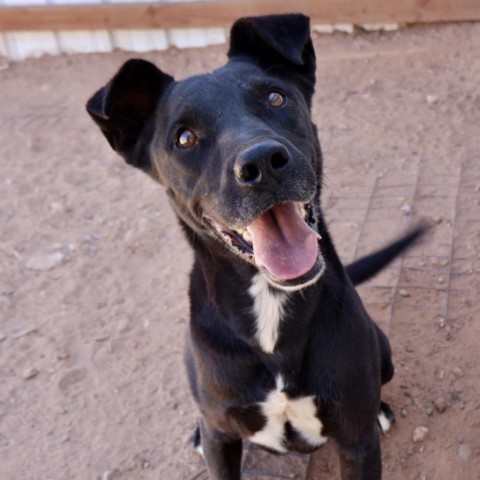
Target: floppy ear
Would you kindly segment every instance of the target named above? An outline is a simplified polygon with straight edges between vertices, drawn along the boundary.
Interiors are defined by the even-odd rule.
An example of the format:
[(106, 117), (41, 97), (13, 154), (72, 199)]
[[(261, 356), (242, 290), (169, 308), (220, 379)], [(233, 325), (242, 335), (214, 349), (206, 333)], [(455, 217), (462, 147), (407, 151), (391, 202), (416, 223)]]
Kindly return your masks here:
[(315, 54), (310, 36), (310, 22), (308, 17), (300, 14), (287, 14), (245, 18), (239, 19), (232, 27), (230, 34), (230, 48), (228, 53), (229, 59), (247, 59), (259, 65), (273, 74), (285, 75), (285, 70), (292, 75), (299, 85), (309, 105), (314, 91), (316, 62)]
[(172, 77), (164, 73), (151, 63), (143, 60), (134, 59), (126, 62), (109, 83), (94, 94), (87, 103), (86, 107), (88, 112), (104, 134), (112, 148), (125, 158), (128, 163), (151, 174), (151, 162), (147, 147), (153, 130), (152, 118), (158, 103), (167, 86), (173, 81)]

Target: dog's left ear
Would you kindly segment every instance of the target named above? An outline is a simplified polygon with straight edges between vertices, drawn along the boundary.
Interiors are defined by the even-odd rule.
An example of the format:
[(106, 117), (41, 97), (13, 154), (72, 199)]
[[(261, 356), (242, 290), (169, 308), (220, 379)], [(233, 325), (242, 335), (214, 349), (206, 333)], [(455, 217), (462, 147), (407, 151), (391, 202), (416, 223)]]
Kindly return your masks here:
[(243, 18), (236, 21), (232, 27), (230, 35), (230, 45), (228, 56), (231, 60), (242, 59), (247, 59), (259, 65), (271, 73), (284, 76), (286, 70), (293, 75), (300, 87), (309, 105), (314, 91), (316, 62), (315, 54), (310, 36), (310, 22), (308, 17), (300, 14), (289, 14)]
[(151, 134), (154, 113), (161, 97), (170, 83), (174, 81), (172, 77), (164, 73), (153, 64), (143, 60), (133, 59), (126, 62), (108, 84), (96, 92), (88, 101), (86, 107), (88, 112), (104, 134), (112, 148), (116, 151), (130, 164), (152, 175), (150, 156), (146, 147), (148, 143), (145, 137)]

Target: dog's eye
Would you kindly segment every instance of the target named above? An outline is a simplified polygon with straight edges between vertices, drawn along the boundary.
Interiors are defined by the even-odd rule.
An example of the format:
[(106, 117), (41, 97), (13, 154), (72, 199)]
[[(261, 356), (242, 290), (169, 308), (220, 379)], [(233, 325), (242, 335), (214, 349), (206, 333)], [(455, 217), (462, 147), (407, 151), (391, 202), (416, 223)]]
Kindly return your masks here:
[(187, 129), (184, 129), (179, 132), (177, 139), (177, 145), (182, 148), (189, 148), (196, 144), (198, 139), (197, 137), (191, 130)]
[(269, 106), (274, 108), (278, 108), (284, 105), (285, 101), (286, 100), (284, 95), (278, 91), (274, 90), (273, 90), (268, 93), (268, 94), (267, 98)]

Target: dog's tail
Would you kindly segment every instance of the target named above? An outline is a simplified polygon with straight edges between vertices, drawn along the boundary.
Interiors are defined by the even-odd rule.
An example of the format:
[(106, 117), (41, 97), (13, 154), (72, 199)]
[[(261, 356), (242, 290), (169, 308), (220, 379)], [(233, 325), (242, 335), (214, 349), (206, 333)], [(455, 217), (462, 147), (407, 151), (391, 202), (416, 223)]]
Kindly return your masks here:
[(430, 227), (427, 223), (422, 223), (411, 230), (404, 236), (378, 251), (361, 258), (346, 266), (346, 271), (351, 280), (354, 285), (360, 284), (370, 279), (386, 266), (424, 234)]

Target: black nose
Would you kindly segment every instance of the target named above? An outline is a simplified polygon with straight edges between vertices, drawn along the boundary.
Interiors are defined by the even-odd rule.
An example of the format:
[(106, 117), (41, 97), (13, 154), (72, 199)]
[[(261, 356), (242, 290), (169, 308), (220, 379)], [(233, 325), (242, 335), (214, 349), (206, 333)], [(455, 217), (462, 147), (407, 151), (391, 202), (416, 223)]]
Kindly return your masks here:
[(249, 147), (240, 154), (234, 165), (234, 171), (237, 182), (241, 185), (248, 186), (255, 186), (264, 182), (268, 182), (274, 178), (278, 178), (280, 173), (284, 170), (290, 160), (290, 155), (286, 147), (277, 141), (271, 140), (266, 140)]

